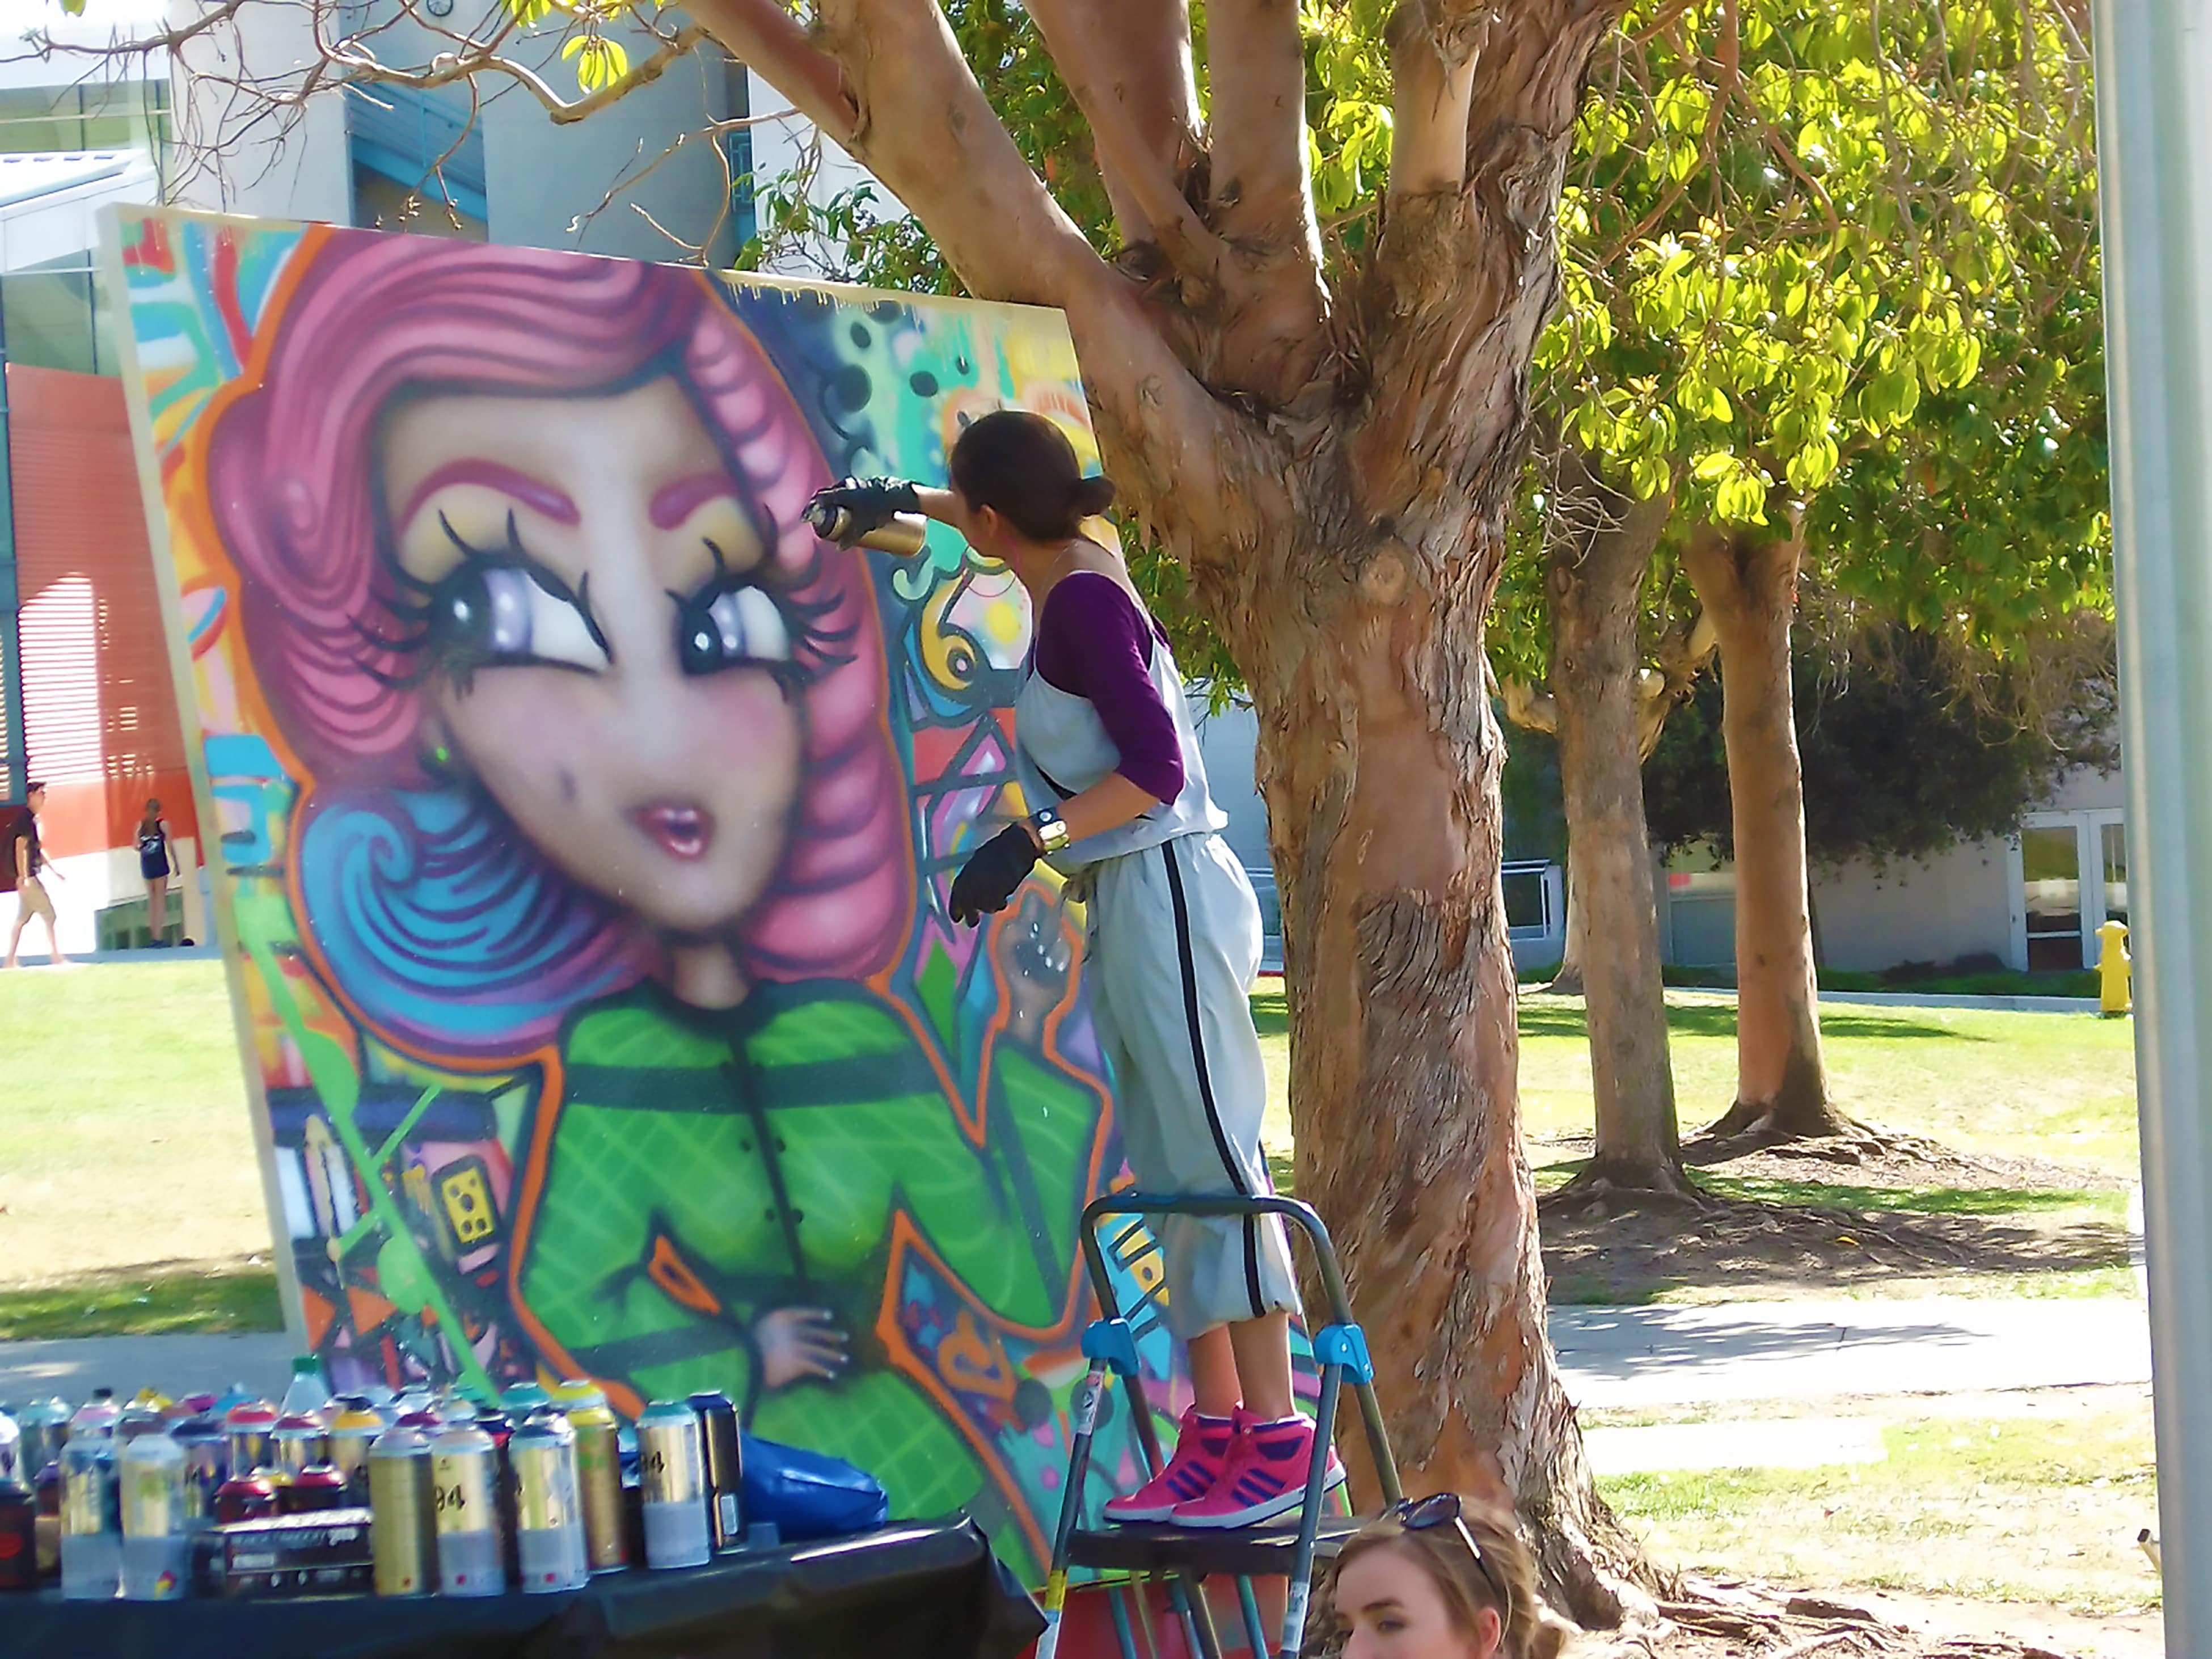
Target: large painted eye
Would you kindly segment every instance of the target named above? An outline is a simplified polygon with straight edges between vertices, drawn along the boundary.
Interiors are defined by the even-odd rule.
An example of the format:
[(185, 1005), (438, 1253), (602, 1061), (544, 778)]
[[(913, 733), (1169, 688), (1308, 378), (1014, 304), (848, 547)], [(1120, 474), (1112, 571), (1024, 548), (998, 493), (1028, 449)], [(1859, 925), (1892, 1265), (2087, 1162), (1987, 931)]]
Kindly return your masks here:
[(708, 590), (684, 605), (678, 621), (678, 657), (684, 673), (701, 677), (741, 666), (783, 664), (791, 659), (789, 624), (774, 599), (763, 588), (749, 584), (733, 588)]
[(526, 662), (550, 663), (598, 672), (608, 666), (607, 657), (575, 603), (548, 590), (521, 568), (471, 563), (457, 569), (441, 586), (431, 602), (429, 623), (434, 641), (455, 654), (493, 665)]

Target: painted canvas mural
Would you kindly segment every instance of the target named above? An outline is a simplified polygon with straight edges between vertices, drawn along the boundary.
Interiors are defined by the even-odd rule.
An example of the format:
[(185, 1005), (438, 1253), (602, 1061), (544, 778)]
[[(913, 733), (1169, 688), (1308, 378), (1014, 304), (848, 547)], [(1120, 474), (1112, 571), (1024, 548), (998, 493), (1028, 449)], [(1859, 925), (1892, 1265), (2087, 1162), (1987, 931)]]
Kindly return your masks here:
[[(338, 1381), (595, 1376), (623, 1407), (704, 1387), (728, 1389), (756, 1434), (842, 1455), (882, 1478), (900, 1516), (970, 1510), (1034, 1582), (1065, 1461), (1065, 1411), (1088, 1306), (1074, 1236), (1079, 1208), (1121, 1170), (1108, 1091), (1077, 980), (1077, 924), (1043, 867), (1014, 907), (980, 933), (947, 923), (946, 890), (964, 852), (1016, 812), (1009, 707), (1027, 644), (1025, 603), (1012, 578), (940, 531), (908, 562), (818, 541), (800, 517), (811, 492), (847, 472), (939, 480), (962, 421), (1000, 405), (1042, 410), (1095, 455), (1072, 347), (1057, 313), (711, 276), (672, 267), (340, 229), (126, 210), (109, 254), (128, 301), (131, 393), (173, 568), (173, 642), (199, 719), (206, 805), (221, 827), (218, 893), (271, 1192), (306, 1335)], [(1131, 1304), (1158, 1280), (1149, 1239), (1134, 1233), (1115, 1252)], [(1145, 1354), (1164, 1384), (1168, 1339), (1146, 1321)]]

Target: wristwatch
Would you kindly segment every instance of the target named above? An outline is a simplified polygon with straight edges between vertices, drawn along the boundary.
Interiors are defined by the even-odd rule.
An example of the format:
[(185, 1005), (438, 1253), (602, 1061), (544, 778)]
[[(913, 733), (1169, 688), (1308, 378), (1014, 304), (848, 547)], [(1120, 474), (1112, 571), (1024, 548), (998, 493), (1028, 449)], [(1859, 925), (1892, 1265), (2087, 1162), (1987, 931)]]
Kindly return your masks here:
[(1031, 815), (1028, 821), (1047, 855), (1056, 854), (1068, 847), (1071, 839), (1070, 830), (1058, 811), (1046, 807)]

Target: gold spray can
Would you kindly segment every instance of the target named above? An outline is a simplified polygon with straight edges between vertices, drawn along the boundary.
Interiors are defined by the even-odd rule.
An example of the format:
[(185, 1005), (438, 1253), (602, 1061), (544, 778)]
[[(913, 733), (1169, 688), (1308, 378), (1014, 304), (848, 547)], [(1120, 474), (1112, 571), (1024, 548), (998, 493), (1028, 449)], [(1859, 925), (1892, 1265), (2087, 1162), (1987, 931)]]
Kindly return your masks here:
[(628, 1565), (618, 1443), (618, 1422), (602, 1390), (587, 1381), (572, 1379), (550, 1390), (575, 1433), (575, 1455), (587, 1561), (592, 1573), (619, 1570)]

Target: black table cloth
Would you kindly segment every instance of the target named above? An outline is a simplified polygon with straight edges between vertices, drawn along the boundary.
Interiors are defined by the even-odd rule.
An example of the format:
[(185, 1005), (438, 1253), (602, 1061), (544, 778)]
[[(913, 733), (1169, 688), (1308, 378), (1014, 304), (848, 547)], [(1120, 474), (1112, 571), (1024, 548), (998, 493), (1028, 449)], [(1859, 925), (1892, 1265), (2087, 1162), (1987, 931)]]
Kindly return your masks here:
[(261, 1601), (64, 1602), (56, 1592), (0, 1597), (0, 1654), (40, 1659), (1016, 1659), (1044, 1628), (1041, 1614), (970, 1521), (898, 1525), (854, 1538), (726, 1556), (698, 1569), (605, 1574), (574, 1593), (464, 1600), (329, 1597)]

